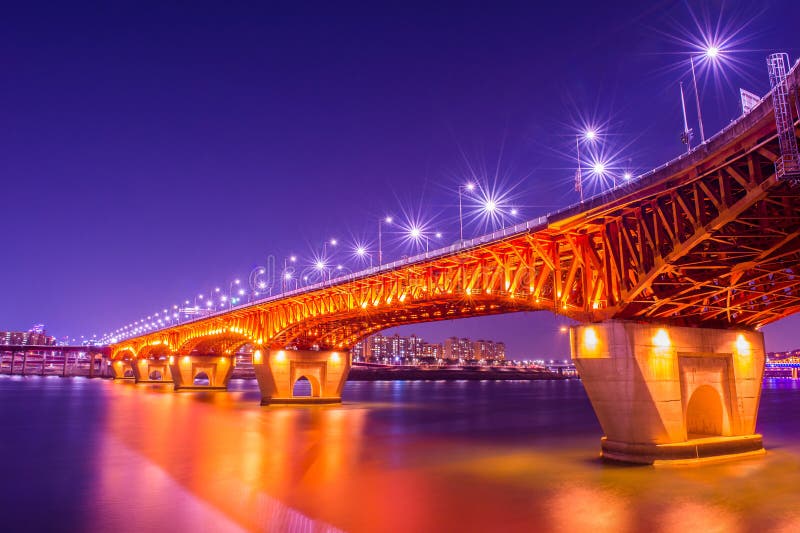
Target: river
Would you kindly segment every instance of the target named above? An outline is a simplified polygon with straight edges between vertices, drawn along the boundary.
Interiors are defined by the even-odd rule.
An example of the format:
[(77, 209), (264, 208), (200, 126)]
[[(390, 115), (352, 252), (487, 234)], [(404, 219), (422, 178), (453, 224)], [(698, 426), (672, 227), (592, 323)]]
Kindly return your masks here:
[(634, 467), (604, 464), (598, 457), (601, 431), (580, 381), (482, 382), (348, 382), (342, 405), (306, 407), (261, 407), (255, 381), (232, 381), (229, 393), (173, 393), (170, 387), (77, 378), (1, 376), (0, 381), (0, 512), (4, 531), (339, 531), (669, 531), (800, 531), (800, 380), (765, 380), (758, 425), (769, 451), (764, 457), (695, 467)]

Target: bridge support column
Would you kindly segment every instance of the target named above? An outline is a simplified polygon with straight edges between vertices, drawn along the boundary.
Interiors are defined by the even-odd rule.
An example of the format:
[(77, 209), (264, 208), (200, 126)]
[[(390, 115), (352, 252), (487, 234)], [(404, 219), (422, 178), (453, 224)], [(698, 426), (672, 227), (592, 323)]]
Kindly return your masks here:
[(799, 368), (793, 367), (791, 371), (791, 378), (794, 379), (798, 379), (798, 369)]
[[(337, 403), (341, 402), (341, 393), (350, 368), (349, 351), (271, 350), (264, 353), (256, 351), (253, 356), (253, 364), (262, 397), (261, 404), (304, 404)], [(310, 396), (295, 396), (293, 391), (295, 383), (304, 376), (309, 382), (311, 390)]]
[(227, 385), (233, 371), (233, 357), (228, 357), (212, 355), (176, 355), (168, 357), (169, 370), (174, 386), (175, 391), (192, 390), (227, 390)]
[(172, 383), (172, 379), (169, 365), (167, 360), (153, 359), (136, 359), (132, 365), (133, 372), (136, 383)]
[(135, 378), (131, 362), (127, 360), (116, 360), (111, 362), (110, 367), (113, 379), (127, 379), (131, 380)]
[(634, 463), (657, 464), (740, 457), (764, 453), (761, 435), (754, 434), (765, 358), (763, 333), (746, 330), (727, 330), (665, 326), (618, 321), (571, 327), (571, 347), (573, 359), (605, 435), (601, 440), (602, 456), (608, 459)]

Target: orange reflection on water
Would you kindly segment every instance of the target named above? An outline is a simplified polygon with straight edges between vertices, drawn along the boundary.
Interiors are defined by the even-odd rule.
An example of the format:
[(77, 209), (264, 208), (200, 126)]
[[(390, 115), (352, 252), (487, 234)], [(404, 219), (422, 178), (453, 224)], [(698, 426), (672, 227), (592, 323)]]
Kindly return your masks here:
[[(163, 529), (178, 523), (184, 530), (326, 531), (338, 528), (348, 531), (582, 531), (597, 533), (608, 531), (744, 531), (765, 525), (774, 530), (796, 531), (800, 522), (795, 506), (800, 497), (798, 457), (775, 450), (762, 459), (695, 468), (657, 469), (650, 467), (626, 468), (602, 464), (597, 458), (598, 435), (571, 445), (558, 435), (548, 441), (503, 444), (503, 435), (479, 441), (430, 430), (414, 416), (426, 409), (425, 401), (398, 406), (389, 402), (403, 388), (369, 385), (386, 404), (352, 402), (337, 406), (260, 407), (248, 393), (173, 393), (170, 386), (138, 386), (128, 383), (102, 383), (109, 390), (104, 436), (96, 457), (99, 471), (98, 506), (106, 510), (96, 529), (121, 531)], [(448, 387), (454, 384), (426, 384), (418, 387)]]

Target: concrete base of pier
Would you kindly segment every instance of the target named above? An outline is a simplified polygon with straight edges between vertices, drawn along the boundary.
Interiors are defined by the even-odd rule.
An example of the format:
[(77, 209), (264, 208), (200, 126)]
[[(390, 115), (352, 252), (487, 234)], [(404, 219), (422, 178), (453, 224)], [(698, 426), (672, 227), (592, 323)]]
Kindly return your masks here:
[(227, 390), (227, 385), (233, 371), (233, 358), (229, 357), (210, 355), (178, 355), (169, 357), (169, 368), (175, 391), (208, 390)]
[(132, 368), (136, 383), (172, 383), (172, 379), (168, 361), (159, 359), (138, 359), (132, 363)]
[[(341, 393), (350, 368), (350, 357), (348, 351), (269, 350), (265, 355), (260, 350), (254, 353), (253, 362), (255, 373), (262, 396), (261, 404), (320, 404), (341, 402)], [(294, 396), (294, 385), (302, 378), (306, 378), (310, 384), (310, 396)]]
[(763, 447), (763, 440), (760, 434), (735, 437), (704, 437), (691, 439), (685, 442), (662, 444), (635, 444), (610, 441), (604, 436), (601, 440), (602, 457), (606, 460), (640, 464), (667, 465), (688, 464), (702, 462), (715, 462), (764, 455), (765, 451)]
[(724, 330), (665, 326), (617, 321), (600, 323), (573, 327), (571, 331), (572, 356), (605, 434), (601, 444), (603, 457), (611, 460), (648, 464), (683, 463), (750, 456), (763, 452), (762, 436), (754, 433), (765, 357), (762, 333), (746, 330)]

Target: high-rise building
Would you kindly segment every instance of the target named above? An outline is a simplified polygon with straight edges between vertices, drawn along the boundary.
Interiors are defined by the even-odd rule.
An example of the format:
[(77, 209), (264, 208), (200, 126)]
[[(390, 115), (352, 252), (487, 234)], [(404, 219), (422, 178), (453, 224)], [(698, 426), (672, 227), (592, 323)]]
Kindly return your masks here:
[(483, 340), (473, 341), (467, 338), (450, 337), (443, 343), (426, 343), (422, 338), (415, 335), (404, 337), (397, 334), (388, 337), (380, 334), (376, 334), (361, 340), (352, 347), (351, 354), (352, 360), (371, 362), (408, 361), (416, 359), (446, 359), (452, 361), (477, 359), (492, 360), (505, 360), (505, 343)]
[(0, 345), (31, 345), (44, 346), (55, 345), (56, 341), (55, 337), (47, 336), (44, 325), (42, 324), (36, 324), (28, 332), (14, 332), (10, 331), (0, 332)]

